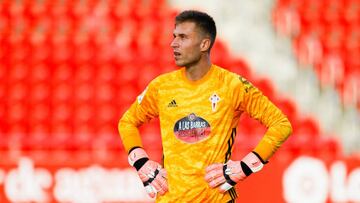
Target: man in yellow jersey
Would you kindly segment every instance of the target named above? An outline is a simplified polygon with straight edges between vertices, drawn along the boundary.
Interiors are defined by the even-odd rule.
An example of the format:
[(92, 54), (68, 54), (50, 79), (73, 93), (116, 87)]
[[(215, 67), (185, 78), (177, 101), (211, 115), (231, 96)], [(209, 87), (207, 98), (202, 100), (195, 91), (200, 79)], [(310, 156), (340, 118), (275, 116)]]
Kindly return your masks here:
[[(254, 172), (258, 172), (292, 132), (292, 128), (286, 116), (275, 106), (254, 86), (242, 77), (211, 63), (210, 52), (216, 38), (216, 28), (214, 20), (205, 13), (190, 10), (180, 13), (175, 20), (174, 38), (171, 44), (176, 64), (181, 69), (156, 77), (147, 87), (123, 116), (119, 123), (119, 131), (125, 148), (129, 155), (129, 164), (135, 167), (140, 178), (143, 182), (146, 190), (151, 197), (156, 197), (156, 202), (234, 202), (237, 196), (234, 185)], [(241, 160), (230, 160), (237, 127), (240, 116), (243, 112), (247, 112), (251, 117), (259, 121), (267, 127), (267, 131), (256, 147)], [(154, 117), (159, 117), (160, 122), (164, 160), (163, 165), (151, 160), (143, 149), (138, 127)]]

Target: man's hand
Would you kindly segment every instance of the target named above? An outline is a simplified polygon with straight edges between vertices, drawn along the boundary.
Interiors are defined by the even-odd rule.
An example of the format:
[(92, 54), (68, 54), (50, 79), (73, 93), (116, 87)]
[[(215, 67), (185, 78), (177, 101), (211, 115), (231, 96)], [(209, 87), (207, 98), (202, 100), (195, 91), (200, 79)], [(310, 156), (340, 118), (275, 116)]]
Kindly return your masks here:
[(135, 148), (130, 151), (128, 158), (130, 165), (135, 167), (141, 180), (142, 181), (147, 192), (150, 197), (154, 198), (158, 191), (162, 196), (168, 191), (168, 187), (166, 178), (167, 178), (166, 170), (162, 168), (160, 164), (154, 161), (149, 160), (148, 156), (145, 151), (141, 148)]
[(243, 180), (252, 173), (260, 171), (263, 167), (263, 163), (259, 157), (255, 153), (251, 152), (240, 161), (234, 161), (230, 160), (225, 164), (217, 163), (209, 165), (206, 169), (205, 179), (209, 184), (210, 188), (214, 188), (220, 185), (219, 190), (222, 193), (224, 193), (231, 188), (236, 185), (236, 183)]

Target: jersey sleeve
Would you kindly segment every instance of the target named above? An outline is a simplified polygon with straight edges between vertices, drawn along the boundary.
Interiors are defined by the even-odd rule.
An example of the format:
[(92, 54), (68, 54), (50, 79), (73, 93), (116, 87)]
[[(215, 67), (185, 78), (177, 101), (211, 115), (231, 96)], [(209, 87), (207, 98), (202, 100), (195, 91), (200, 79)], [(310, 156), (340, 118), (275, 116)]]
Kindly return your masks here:
[(140, 126), (144, 123), (147, 122), (153, 118), (158, 116), (158, 106), (157, 102), (158, 94), (156, 83), (152, 81), (146, 88), (137, 98), (136, 100), (131, 106), (124, 114), (120, 120), (118, 126), (119, 133), (126, 151), (129, 152), (130, 149), (136, 146), (142, 147), (142, 143), (140, 134), (138, 128)]
[(262, 93), (262, 92), (255, 87), (249, 82), (245, 79), (239, 76), (239, 80), (235, 89), (236, 102), (235, 107), (238, 111), (246, 112), (253, 118), (261, 122), (267, 129), (267, 131), (253, 151), (257, 153), (263, 160), (263, 161), (267, 161), (276, 151), (288, 137), (292, 133), (292, 128), (290, 123), (286, 116), (265, 96)]

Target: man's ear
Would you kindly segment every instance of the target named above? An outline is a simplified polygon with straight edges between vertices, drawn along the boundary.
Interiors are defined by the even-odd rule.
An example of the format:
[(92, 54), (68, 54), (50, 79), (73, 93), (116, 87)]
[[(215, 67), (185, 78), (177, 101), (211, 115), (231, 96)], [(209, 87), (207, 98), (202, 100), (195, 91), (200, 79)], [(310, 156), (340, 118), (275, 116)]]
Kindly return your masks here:
[(200, 46), (200, 50), (203, 52), (208, 51), (210, 47), (211, 41), (209, 38), (205, 38), (201, 41)]

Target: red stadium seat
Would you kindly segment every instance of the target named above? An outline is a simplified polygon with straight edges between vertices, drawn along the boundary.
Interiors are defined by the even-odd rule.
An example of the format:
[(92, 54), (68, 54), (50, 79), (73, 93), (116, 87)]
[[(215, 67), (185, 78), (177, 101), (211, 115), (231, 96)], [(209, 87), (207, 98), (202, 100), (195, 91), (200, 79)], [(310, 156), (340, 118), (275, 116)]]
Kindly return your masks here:
[(95, 89), (94, 85), (89, 82), (84, 82), (82, 83), (78, 83), (74, 88), (74, 95), (73, 99), (78, 102), (76, 103), (78, 104), (83, 104), (87, 103), (91, 104), (95, 96)]
[(79, 19), (84, 17), (88, 15), (86, 14), (89, 14), (95, 5), (93, 4), (97, 3), (94, 1), (87, 0), (83, 1), (78, 1), (74, 2), (72, 6), (70, 7), (71, 11), (71, 13), (70, 14), (75, 18)]
[(53, 88), (53, 92), (52, 96), (53, 102), (63, 102), (67, 101), (71, 99), (74, 93), (73, 86), (70, 84), (63, 82), (61, 83), (56, 83)]
[(74, 29), (73, 27), (75, 23), (67, 16), (65, 15), (60, 15), (53, 19), (53, 23), (57, 25), (54, 29), (50, 31), (52, 45), (56, 47), (57, 46), (61, 44), (63, 44), (70, 43), (73, 35), (74, 35), (73, 30)]
[(289, 121), (293, 124), (297, 123), (300, 116), (298, 112), (298, 110), (295, 101), (292, 100), (288, 98), (277, 98), (274, 100), (273, 101), (278, 108), (288, 117)]
[(253, 81), (253, 82), (256, 87), (261, 91), (262, 91), (265, 96), (266, 96), (271, 100), (273, 100), (275, 96), (275, 92), (274, 85), (271, 81), (270, 79), (266, 78), (258, 78)]
[[(51, 58), (52, 62), (59, 64), (60, 63), (68, 63), (71, 58), (71, 61), (74, 56), (72, 52), (72, 49), (70, 45), (68, 44), (61, 44), (57, 46), (55, 50), (52, 50), (52, 53)], [(87, 50), (83, 50), (81, 51), (82, 55), (83, 55), (87, 54)], [(75, 52), (78, 53), (80, 52)], [(77, 56), (76, 54), (75, 57)]]
[(254, 138), (256, 139), (260, 136), (262, 136), (265, 132), (265, 127), (258, 121), (252, 118), (246, 113), (244, 113), (241, 117), (239, 123), (239, 132), (245, 135), (250, 138)]
[(299, 15), (297, 10), (288, 6), (277, 6), (279, 7), (275, 7), (273, 14), (273, 22), (275, 26), (276, 32), (283, 36), (297, 36), (301, 28), (300, 19)]
[(325, 28), (325, 32), (322, 37), (321, 39), (325, 53), (336, 52), (340, 52), (343, 47), (344, 41), (345, 27), (341, 24), (337, 24), (333, 23)]
[(312, 35), (308, 35), (304, 34), (305, 35), (300, 35), (299, 37), (294, 43), (295, 48), (295, 52), (301, 65), (315, 65), (320, 63), (322, 59), (322, 52), (323, 50), (322, 45), (317, 37)]
[(158, 121), (154, 121), (149, 124), (144, 125), (140, 130), (143, 142), (147, 149), (152, 150), (160, 150), (162, 149), (161, 140), (161, 136), (160, 132), (159, 125)]
[(61, 122), (57, 121), (53, 121), (51, 125), (51, 135), (53, 135), (49, 137), (49, 146), (53, 149), (65, 149), (66, 146), (68, 141), (72, 139), (74, 135), (73, 132), (73, 126), (71, 122), (70, 121), (66, 122), (66, 121)]
[(347, 105), (352, 106), (359, 107), (360, 101), (360, 69), (353, 71), (347, 78), (346, 82), (344, 82), (342, 92), (341, 92), (343, 103)]
[(160, 73), (160, 69), (158, 67), (151, 65), (144, 65), (146, 64), (142, 65), (141, 71), (138, 76), (138, 87), (143, 88), (145, 88), (150, 82), (151, 81), (157, 77)]
[[(25, 99), (29, 98), (29, 89), (26, 83), (19, 82), (15, 83), (10, 83), (11, 85), (10, 87), (6, 87), (2, 86), (4, 88), (2, 93), (5, 94), (5, 88), (9, 90), (7, 90), (7, 93), (8, 91), (6, 100), (10, 103), (22, 102), (26, 100)], [(5, 101), (5, 98), (3, 98), (4, 100), (2, 101)]]
[(305, 117), (307, 118), (300, 119), (297, 123), (293, 123), (293, 133), (299, 135), (304, 136), (307, 140), (311, 140), (313, 138), (320, 136), (321, 132), (318, 122), (313, 118), (309, 117)]
[(228, 67), (228, 64), (226, 64), (228, 60), (223, 60), (225, 59), (229, 59), (230, 57), (229, 51), (224, 42), (220, 41), (221, 40), (216, 40), (216, 41), (213, 46), (212, 51), (212, 60), (214, 64), (217, 64), (222, 67)]
[(117, 79), (121, 85), (130, 83), (134, 83), (137, 81), (138, 73), (139, 73), (138, 71), (141, 67), (140, 63), (134, 61), (134, 63), (127, 63), (123, 64), (123, 66), (119, 68), (119, 73), (118, 71)]
[(14, 16), (25, 13), (26, 6), (26, 2), (20, 1), (9, 1), (7, 5), (5, 6), (9, 6), (7, 7), (12, 9), (7, 9), (11, 12), (9, 13)]
[(225, 68), (229, 68), (230, 71), (234, 72), (247, 79), (251, 79), (253, 76), (252, 77), (252, 72), (249, 66), (244, 59), (235, 59), (233, 60), (232, 60), (230, 65), (228, 66), (230, 67), (223, 67)]
[(9, 68), (8, 75), (8, 80), (10, 84), (13, 83), (19, 82), (23, 82), (25, 81), (27, 77), (29, 72), (29, 69), (25, 64), (19, 63), (15, 65), (10, 69)]
[(343, 153), (343, 149), (342, 151), (339, 140), (334, 137), (336, 136), (331, 136), (327, 135), (329, 136), (322, 136), (317, 139), (315, 146), (315, 150), (314, 150), (317, 156), (319, 156), (324, 160), (330, 159), (333, 158), (337, 158)]
[(45, 123), (51, 115), (51, 107), (46, 101), (44, 102), (40, 102), (32, 104), (31, 105), (28, 111), (29, 117), (26, 118), (30, 124), (34, 124), (35, 125), (43, 123)]
[[(55, 101), (57, 102), (53, 102), (52, 105), (51, 111), (52, 115), (51, 117), (54, 122), (53, 125), (59, 124), (68, 121), (70, 121), (73, 115), (73, 107), (70, 102), (63, 102)], [(59, 131), (61, 129), (60, 127)]]
[(307, 25), (315, 23), (321, 23), (321, 12), (326, 5), (323, 4), (327, 4), (326, 3), (322, 1), (315, 1), (307, 0), (306, 3), (304, 3), (300, 10), (299, 17), (300, 18), (302, 19), (302, 24), (305, 25), (303, 24)]
[(113, 86), (116, 81), (116, 76), (118, 71), (118, 67), (115, 66), (111, 64), (104, 64), (99, 67), (97, 72), (96, 77), (95, 77), (98, 83), (112, 83)]
[(340, 21), (341, 12), (344, 8), (344, 4), (342, 3), (345, 1), (331, 0), (327, 0), (325, 3), (325, 8), (320, 10), (322, 18), (325, 23), (330, 24), (336, 23)]
[(307, 117), (302, 119), (297, 122), (292, 123), (293, 130), (293, 134), (289, 137), (288, 141), (288, 146), (292, 151), (295, 155), (306, 154), (310, 153), (311, 154), (313, 153), (316, 147), (316, 140), (318, 140), (320, 136), (320, 130), (318, 124), (313, 118)]
[(84, 64), (80, 66), (79, 66), (75, 69), (74, 70), (74, 79), (78, 85), (85, 85), (92, 86), (93, 81), (97, 74), (96, 71), (96, 69), (92, 66), (88, 64)]
[(116, 96), (116, 89), (111, 84), (107, 83), (101, 83), (94, 88), (95, 91), (95, 95), (97, 99), (97, 102), (99, 102), (99, 104), (106, 103), (110, 102), (114, 100)]
[(359, 23), (360, 15), (360, 8), (359, 4), (360, 4), (358, 0), (349, 0), (347, 4), (345, 9), (344, 10), (344, 14), (345, 20), (347, 24), (354, 24)]
[(346, 50), (346, 52), (352, 52), (360, 49), (360, 23), (359, 25), (353, 24), (355, 25), (348, 26), (346, 30), (344, 42), (345, 43), (344, 46)]
[(341, 55), (340, 55), (336, 53), (334, 53), (326, 55), (322, 61), (321, 67), (318, 74), (319, 74), (320, 81), (322, 86), (324, 87), (328, 86), (333, 87), (337, 87), (337, 86), (342, 84), (344, 79), (345, 65), (342, 59)]
[[(20, 124), (20, 123), (25, 121), (28, 116), (28, 109), (26, 105), (21, 101), (17, 102), (13, 102), (9, 103), (6, 105), (7, 109), (7, 121), (10, 125), (11, 126), (16, 124)], [(18, 129), (24, 129), (25, 132), (27, 130), (26, 127), (20, 127), (20, 125), (19, 126), (17, 126), (21, 128), (15, 128)], [(20, 130), (19, 132), (21, 132)]]
[(98, 106), (94, 113), (95, 113), (96, 118), (96, 122), (101, 125), (104, 124), (106, 125), (110, 123), (117, 123), (120, 118), (120, 117), (117, 112), (117, 110), (113, 104), (109, 103), (107, 104), (100, 104), (96, 105)]

